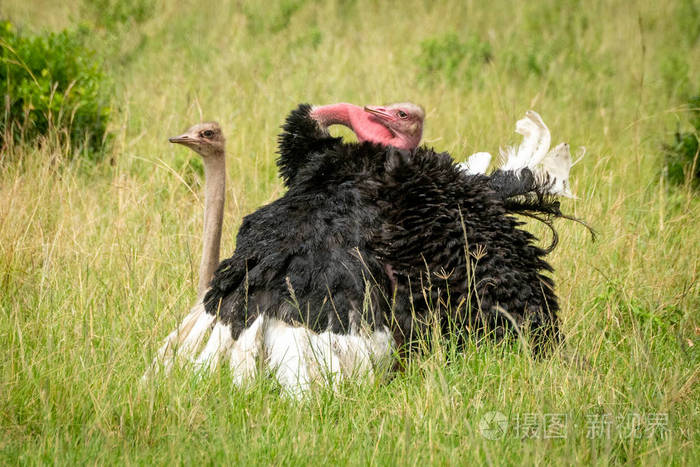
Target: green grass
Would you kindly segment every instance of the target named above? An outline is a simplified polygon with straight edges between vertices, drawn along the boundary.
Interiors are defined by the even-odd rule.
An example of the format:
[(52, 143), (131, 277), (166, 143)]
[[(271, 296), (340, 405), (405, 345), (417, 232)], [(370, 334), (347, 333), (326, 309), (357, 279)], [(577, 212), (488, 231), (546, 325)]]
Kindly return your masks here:
[[(698, 282), (700, 201), (690, 186), (672, 187), (663, 178), (663, 145), (688, 118), (687, 94), (700, 92), (700, 8), (696, 2), (553, 1), (513, 4), (509, 2), (453, 2), (295, 1), (269, 2), (157, 1), (149, 17), (106, 30), (81, 6), (41, 0), (3, 0), (0, 15), (30, 30), (57, 30), (83, 22), (96, 25), (93, 42), (117, 87), (111, 128), (114, 133), (113, 165), (71, 158), (58, 147), (11, 146), (0, 159), (0, 463), (98, 463), (411, 464), (624, 464), (699, 465), (700, 289)], [(533, 107), (551, 127), (554, 144), (566, 139), (574, 149), (585, 145), (588, 154), (572, 171), (573, 189), (580, 199), (563, 201), (563, 208), (597, 228), (600, 240), (593, 244), (583, 227), (559, 221), (560, 245), (552, 255), (566, 346), (550, 359), (534, 361), (514, 345), (473, 345), (457, 355), (445, 345), (417, 360), (386, 384), (351, 383), (337, 392), (317, 391), (300, 404), (281, 397), (275, 385), (263, 378), (246, 392), (234, 387), (225, 369), (199, 382), (186, 370), (140, 385), (139, 380), (160, 342), (194, 302), (201, 224), (201, 182), (187, 161), (197, 156), (168, 144), (167, 139), (201, 118), (220, 120), (228, 137), (229, 181), (222, 254), (231, 255), (241, 217), (284, 193), (274, 165), (276, 134), (286, 113), (300, 102), (376, 104), (400, 100), (419, 102), (427, 109), (426, 142), (459, 158), (517, 141), (513, 123)], [(484, 438), (478, 424), (489, 411), (500, 411), (511, 420), (565, 413), (568, 425), (564, 439), (524, 438), (511, 427), (500, 440)], [(589, 423), (606, 414), (623, 424), (642, 416), (639, 438), (616, 432), (589, 439)], [(665, 432), (646, 437), (647, 417), (666, 413)], [(448, 58), (426, 62), (423, 43)], [(479, 60), (474, 46), (489, 48), (490, 60)], [(533, 231), (544, 236), (547, 230), (533, 224)]]

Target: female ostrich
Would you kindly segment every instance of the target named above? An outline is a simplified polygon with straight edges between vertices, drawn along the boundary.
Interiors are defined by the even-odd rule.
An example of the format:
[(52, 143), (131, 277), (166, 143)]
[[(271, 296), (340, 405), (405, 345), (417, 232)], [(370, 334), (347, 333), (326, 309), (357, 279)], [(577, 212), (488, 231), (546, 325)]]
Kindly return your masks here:
[(155, 368), (158, 360), (162, 361), (168, 368), (172, 362), (172, 352), (177, 348), (184, 353), (197, 351), (215, 317), (207, 314), (201, 302), (215, 271), (219, 264), (220, 248), (224, 210), (226, 169), (225, 140), (220, 125), (214, 121), (194, 125), (179, 136), (168, 138), (171, 143), (181, 144), (193, 150), (201, 156), (204, 164), (205, 184), (205, 203), (202, 242), (202, 252), (199, 271), (198, 286), (198, 303), (185, 318), (179, 327), (169, 335), (164, 344), (159, 350), (157, 359), (152, 367)]
[(220, 247), (225, 199), (226, 168), (225, 145), (225, 139), (218, 123), (214, 122), (207, 122), (193, 126), (180, 136), (169, 138), (170, 142), (184, 145), (201, 155), (204, 165), (205, 191), (205, 204), (202, 243), (202, 253), (199, 271), (198, 296), (201, 298), (208, 287), (214, 272), (219, 264)]

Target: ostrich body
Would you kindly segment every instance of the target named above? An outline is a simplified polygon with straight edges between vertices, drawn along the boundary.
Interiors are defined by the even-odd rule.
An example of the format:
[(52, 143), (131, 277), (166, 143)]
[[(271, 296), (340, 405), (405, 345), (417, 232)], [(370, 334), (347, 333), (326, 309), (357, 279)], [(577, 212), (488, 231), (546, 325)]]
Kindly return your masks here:
[[(435, 304), (445, 300), (446, 287), (452, 292), (452, 304), (457, 310), (442, 310), (441, 325), (456, 324), (468, 330), (496, 331), (502, 334), (505, 330), (526, 325), (536, 335), (535, 344), (558, 340), (557, 300), (553, 290), (553, 281), (544, 274), (552, 269), (544, 259), (546, 251), (534, 245), (534, 236), (518, 227), (522, 224), (508, 214), (530, 211), (558, 215), (558, 203), (540, 197), (550, 188), (529, 167), (537, 167), (543, 156), (533, 150), (520, 161), (490, 175), (466, 174), (447, 153), (437, 153), (425, 146), (408, 150), (366, 144), (344, 144), (341, 140), (320, 133), (308, 106), (302, 105), (290, 114), (280, 137), (280, 170), (291, 189), (313, 185), (310, 173), (333, 177), (332, 173), (362, 174), (355, 182), (364, 196), (362, 209), (379, 209), (376, 223), (366, 225), (367, 230), (372, 229), (366, 252), (378, 259), (384, 270), (390, 271), (392, 289), (384, 292), (384, 296), (396, 295), (389, 324), (397, 345), (409, 339), (426, 324)], [(444, 275), (441, 286), (431, 276), (434, 272)], [(535, 195), (523, 202), (513, 197)], [(426, 293), (425, 287), (431, 284), (437, 285)], [(296, 174), (292, 169), (300, 166), (304, 168)], [(464, 308), (479, 309), (478, 313)]]

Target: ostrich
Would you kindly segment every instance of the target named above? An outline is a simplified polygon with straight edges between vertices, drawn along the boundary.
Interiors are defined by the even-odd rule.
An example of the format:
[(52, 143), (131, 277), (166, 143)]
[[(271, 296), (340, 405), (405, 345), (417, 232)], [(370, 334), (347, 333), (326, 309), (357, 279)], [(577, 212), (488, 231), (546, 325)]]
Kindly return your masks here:
[(205, 186), (205, 203), (202, 242), (202, 250), (197, 288), (198, 298), (197, 303), (184, 319), (179, 327), (170, 334), (158, 352), (158, 357), (152, 366), (154, 370), (159, 360), (168, 368), (172, 363), (172, 352), (177, 348), (183, 353), (194, 352), (201, 344), (215, 317), (207, 314), (201, 302), (210, 282), (214, 272), (219, 265), (220, 249), (225, 199), (226, 169), (225, 138), (219, 124), (215, 122), (206, 122), (194, 125), (181, 135), (169, 138), (170, 142), (186, 146), (201, 156), (204, 164)]
[[(459, 255), (460, 243), (456, 242), (459, 220), (466, 224), (468, 236), (484, 242), (493, 241), (501, 250), (490, 269), (504, 263), (504, 276), (515, 280), (515, 287), (526, 285), (518, 294), (496, 293), (490, 285), (497, 277), (475, 285), (475, 295), (489, 307), (485, 314), (465, 321), (467, 327), (508, 327), (495, 310), (499, 305), (516, 315), (515, 326), (530, 321), (549, 336), (556, 336), (556, 302), (551, 281), (540, 273), (550, 268), (543, 259), (544, 251), (532, 245), (532, 238), (509, 217), (504, 195), (491, 186), (498, 177), (466, 176), (453, 164), (450, 157), (425, 148), (404, 151), (370, 142), (349, 145), (329, 136), (324, 128), (335, 120), (316, 121), (309, 106), (300, 106), (288, 119), (280, 139), (280, 171), (290, 189), (285, 196), (245, 218), (238, 235), (236, 253), (220, 264), (206, 296), (168, 339), (159, 354), (163, 358), (176, 343), (185, 356), (192, 355), (216, 319), (210, 339), (196, 361), (202, 368), (214, 368), (222, 355), (228, 355), (237, 382), (243, 382), (255, 372), (257, 357), (263, 357), (285, 388), (296, 394), (303, 391), (323, 370), (329, 370), (334, 380), (359, 370), (370, 375), (385, 367), (393, 350), (411, 334), (416, 326), (405, 300), (396, 304), (390, 303), (391, 292), (411, 293), (411, 281), (422, 279), (415, 261), (420, 258), (413, 237), (430, 240), (431, 267), (468, 264), (469, 255)], [(423, 234), (423, 229), (404, 225), (416, 215), (426, 215), (425, 228), (447, 221), (444, 235)], [(469, 207), (460, 197), (473, 202), (485, 212), (468, 220), (456, 219), (453, 205)], [(424, 170), (448, 190), (433, 193), (422, 174)], [(419, 211), (436, 203), (441, 214)], [(427, 190), (430, 202), (421, 206), (421, 190)], [(501, 241), (482, 232), (506, 232)], [(416, 256), (409, 257), (395, 246), (403, 245)], [(456, 276), (452, 283), (458, 291), (463, 278)], [(386, 275), (388, 264), (396, 276)], [(461, 183), (470, 186), (465, 190), (456, 189)], [(418, 301), (420, 313), (428, 313)], [(521, 253), (526, 259), (512, 261)]]
[[(280, 169), (291, 189), (323, 183), (319, 175), (332, 178), (331, 174), (351, 172), (363, 175), (355, 181), (365, 197), (362, 209), (379, 208), (377, 216), (382, 225), (366, 224), (371, 237), (366, 250), (386, 268), (392, 287), (388, 294), (397, 296), (386, 325), (392, 329), (395, 347), (409, 340), (431, 317), (433, 304), (445, 302), (446, 288), (453, 293), (454, 310), (444, 309), (439, 319), (441, 325), (455, 324), (465, 331), (507, 332), (525, 329), (531, 332), (537, 353), (558, 340), (558, 305), (551, 278), (543, 273), (553, 271), (544, 258), (548, 251), (534, 245), (534, 236), (518, 227), (522, 224), (510, 215), (518, 213), (533, 215), (549, 223), (549, 218), (563, 216), (556, 201), (550, 197), (558, 180), (551, 179), (550, 168), (562, 166), (559, 149), (568, 154), (568, 146), (564, 145), (549, 153), (550, 134), (538, 114), (529, 111), (515, 128), (526, 137), (519, 148), (510, 150), (504, 167), (489, 176), (465, 173), (447, 153), (437, 153), (426, 147), (404, 150), (386, 146), (346, 144), (319, 131), (312, 108), (302, 104), (288, 118), (280, 139)], [(218, 288), (216, 276), (210, 298), (226, 295), (226, 289)], [(443, 276), (442, 285), (431, 288), (433, 272)], [(553, 174), (568, 179), (568, 169)], [(296, 175), (294, 167), (303, 167)]]
[(194, 125), (181, 135), (169, 138), (169, 142), (180, 144), (193, 150), (201, 156), (204, 164), (205, 192), (205, 204), (202, 243), (202, 252), (199, 272), (198, 289), (198, 296), (202, 298), (206, 290), (215, 270), (219, 264), (220, 247), (225, 199), (226, 167), (225, 140), (221, 128), (217, 122), (208, 122)]

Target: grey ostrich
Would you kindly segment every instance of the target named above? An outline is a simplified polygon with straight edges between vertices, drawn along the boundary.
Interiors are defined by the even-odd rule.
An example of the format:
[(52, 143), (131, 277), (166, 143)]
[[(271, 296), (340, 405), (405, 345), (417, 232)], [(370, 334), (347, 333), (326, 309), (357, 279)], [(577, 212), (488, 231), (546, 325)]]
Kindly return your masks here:
[(225, 139), (219, 123), (214, 122), (207, 122), (193, 125), (181, 135), (169, 138), (170, 143), (181, 144), (191, 149), (201, 156), (204, 164), (205, 186), (205, 200), (202, 242), (202, 252), (199, 270), (197, 303), (183, 320), (179, 327), (169, 335), (159, 350), (157, 358), (152, 365), (153, 370), (160, 360), (168, 369), (172, 363), (175, 348), (184, 353), (194, 352), (201, 344), (215, 317), (207, 314), (201, 302), (220, 260), (220, 248), (225, 200), (226, 169)]
[(201, 298), (206, 290), (215, 270), (219, 264), (221, 239), (225, 198), (226, 172), (225, 140), (220, 125), (215, 122), (207, 122), (192, 126), (184, 133), (178, 136), (169, 138), (170, 143), (181, 144), (191, 149), (201, 156), (204, 164), (205, 192), (205, 202), (202, 241), (202, 253), (199, 271), (198, 288), (198, 296)]

